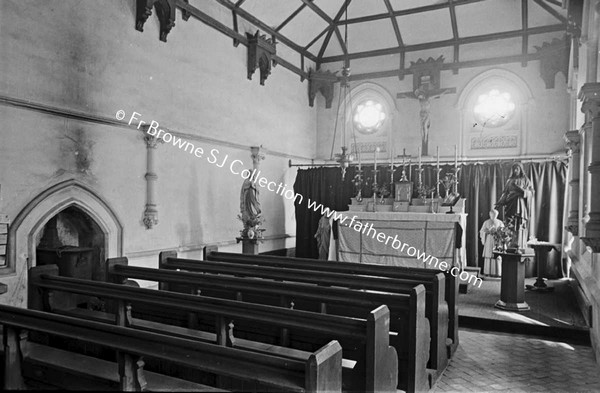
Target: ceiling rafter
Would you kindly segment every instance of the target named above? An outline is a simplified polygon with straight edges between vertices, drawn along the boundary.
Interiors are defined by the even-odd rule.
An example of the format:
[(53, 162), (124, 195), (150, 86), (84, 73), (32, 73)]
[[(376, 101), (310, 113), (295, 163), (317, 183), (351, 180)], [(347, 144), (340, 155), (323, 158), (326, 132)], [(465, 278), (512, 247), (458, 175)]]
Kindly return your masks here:
[(348, 54), (348, 49), (344, 40), (335, 22), (319, 7), (313, 3), (313, 0), (301, 0), (306, 5), (322, 19), (329, 24), (330, 28), (334, 29), (334, 31), (339, 41), (341, 47), (344, 54)]
[(404, 45), (399, 28), (396, 18), (393, 14), (393, 9), (390, 3), (390, 0), (383, 0), (388, 11), (390, 19), (391, 22), (395, 33), (398, 44), (401, 47), (405, 46)]
[(545, 2), (541, 0), (534, 0), (534, 2), (560, 21), (562, 23), (566, 25), (567, 21), (566, 17), (562, 16), (559, 12), (555, 10), (549, 5)]
[[(448, 0), (448, 7), (450, 15), (452, 30), (454, 40), (458, 41), (459, 37), (458, 30), (458, 26), (455, 7), (454, 0)], [(454, 48), (453, 55), (453, 62), (455, 63), (459, 61), (459, 45), (455, 43)]]
[(324, 35), (330, 30), (330, 27), (328, 26), (312, 40), (303, 48), (306, 50), (307, 50)]
[[(447, 2), (442, 3), (396, 11), (393, 12), (393, 16), (396, 17), (437, 10), (444, 9), (449, 7), (449, 3)], [(382, 13), (367, 16), (348, 19), (348, 21), (341, 21), (337, 24), (348, 24), (359, 23), (383, 19), (389, 18), (390, 17), (389, 13)], [(487, 0), (458, 0), (454, 2), (456, 6), (459, 6), (474, 3), (481, 2)]]
[(306, 6), (306, 4), (303, 4), (297, 9), (287, 18), (278, 26), (275, 29), (275, 31), (279, 31), (300, 13)]
[[(491, 41), (502, 39), (518, 37), (522, 36), (524, 32), (522, 29), (509, 31), (458, 38), (458, 40), (453, 39), (410, 45), (405, 45), (402, 49), (397, 47), (381, 49), (355, 53), (351, 53), (346, 56), (339, 55), (321, 58), (322, 63), (341, 61), (347, 59), (357, 59), (371, 57), (381, 56), (400, 53), (401, 51), (410, 52), (452, 46), (456, 44), (467, 44)], [(555, 24), (553, 25), (542, 26), (526, 29), (525, 34), (532, 35), (560, 31), (564, 30), (565, 26), (561, 24)]]
[[(522, 55), (526, 55), (528, 52), (528, 36), (527, 32), (528, 26), (528, 3), (527, 5), (528, 0), (521, 0), (521, 5), (522, 27), (523, 32), (522, 41)], [(522, 66), (527, 66), (527, 61), (525, 58), (522, 62)]]
[[(321, 60), (330, 40), (333, 33), (333, 27), (330, 27), (325, 38), (317, 56), (318, 60), (317, 63), (320, 63)], [(340, 8), (340, 9), (334, 18), (333, 21), (336, 26), (338, 25), (341, 18), (352, 0), (345, 0), (343, 5)]]
[(215, 0), (220, 4), (230, 10), (235, 10), (237, 14), (265, 32), (277, 38), (281, 42), (292, 49), (311, 60), (316, 62), (317, 60), (316, 56), (309, 52), (280, 33), (276, 31), (271, 27), (243, 9), (241, 8), (236, 8), (236, 5), (229, 0)]

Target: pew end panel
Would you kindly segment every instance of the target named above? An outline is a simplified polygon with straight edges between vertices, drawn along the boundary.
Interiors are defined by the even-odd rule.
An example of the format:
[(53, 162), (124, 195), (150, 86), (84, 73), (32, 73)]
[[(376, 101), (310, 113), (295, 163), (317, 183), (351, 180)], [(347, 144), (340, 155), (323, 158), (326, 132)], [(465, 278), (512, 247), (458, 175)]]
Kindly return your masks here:
[(398, 384), (398, 356), (395, 348), (389, 345), (390, 312), (387, 306), (383, 305), (372, 311), (371, 311), (367, 319), (367, 350), (365, 355), (366, 383), (366, 392), (395, 392)]
[(409, 340), (408, 357), (409, 361), (406, 369), (408, 373), (408, 385), (406, 387), (407, 392), (425, 392), (429, 390), (430, 386), (429, 375), (427, 371), (427, 366), (430, 356), (430, 347), (431, 343), (430, 322), (425, 316), (426, 290), (423, 285), (419, 285), (412, 290), (410, 301), (410, 314), (416, 316), (409, 319)]
[(46, 289), (41, 288), (36, 284), (39, 282), (42, 275), (50, 275), (59, 276), (59, 269), (57, 265), (41, 265), (30, 268), (28, 272), (28, 308), (42, 311), (51, 309), (50, 300)]
[[(165, 250), (167, 251), (162, 251), (159, 253), (159, 257), (158, 268), (160, 269), (164, 269), (164, 266), (168, 258), (177, 258), (177, 251), (175, 250)], [(158, 284), (160, 290), (164, 290), (168, 291), (170, 287), (169, 283), (163, 282), (159, 282)]]
[(128, 257), (116, 257), (114, 258), (108, 258), (106, 261), (105, 271), (106, 273), (106, 282), (120, 284), (124, 284), (127, 280), (127, 278), (120, 275), (115, 272), (115, 265), (123, 265), (128, 266)]
[(208, 245), (210, 246), (205, 246), (203, 250), (203, 260), (208, 260), (210, 256), (210, 254), (214, 252), (218, 252), (218, 246), (216, 245)]
[(306, 381), (305, 384), (308, 393), (327, 392), (342, 392), (342, 348), (338, 342), (334, 340), (329, 343), (314, 353), (310, 355), (307, 361)]
[(442, 375), (448, 364), (448, 354), (447, 343), (449, 323), (449, 311), (448, 304), (445, 299), (445, 292), (446, 278), (444, 274), (440, 272), (434, 276), (431, 300), (431, 307), (432, 313), (431, 317), (436, 319), (437, 323), (433, 323), (431, 336), (436, 338), (432, 341), (431, 348), (431, 353), (430, 362), (431, 368), (437, 370), (433, 378), (437, 380)]

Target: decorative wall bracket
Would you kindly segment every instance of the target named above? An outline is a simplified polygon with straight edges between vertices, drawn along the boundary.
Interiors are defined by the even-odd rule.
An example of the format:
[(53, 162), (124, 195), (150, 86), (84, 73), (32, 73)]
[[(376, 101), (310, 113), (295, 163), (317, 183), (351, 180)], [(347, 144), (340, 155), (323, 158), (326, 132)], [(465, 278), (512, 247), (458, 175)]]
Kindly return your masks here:
[(175, 25), (176, 0), (136, 0), (136, 30), (143, 32), (143, 26), (152, 13), (152, 9), (155, 8), (160, 25), (160, 41), (167, 42), (167, 36), (171, 30)]
[(409, 69), (413, 75), (413, 91), (420, 89), (428, 91), (432, 91), (439, 90), (441, 85), (441, 68), (444, 62), (443, 54), (436, 59), (429, 57), (427, 60), (419, 59), (415, 62), (411, 62)]
[(547, 89), (551, 89), (555, 87), (555, 76), (558, 72), (562, 72), (566, 79), (568, 76), (568, 71), (570, 52), (569, 40), (565, 38), (559, 39), (555, 38), (550, 43), (544, 42), (541, 47), (539, 46), (534, 46), (540, 58), (540, 76), (544, 81)]
[(268, 76), (271, 72), (271, 67), (276, 65), (276, 61), (272, 59), (275, 56), (276, 52), (275, 42), (271, 39), (267, 39), (265, 35), (260, 35), (258, 30), (254, 35), (247, 33), (248, 45), (247, 68), (247, 77), (250, 81), (253, 75), (258, 67), (260, 71), (260, 84), (263, 85)]
[(332, 105), (334, 89), (334, 83), (337, 82), (337, 76), (330, 71), (319, 71), (310, 70), (308, 78), (309, 84), (308, 83), (309, 95), (309, 106), (314, 107), (314, 102), (317, 92), (321, 92), (326, 101), (326, 108), (329, 109)]

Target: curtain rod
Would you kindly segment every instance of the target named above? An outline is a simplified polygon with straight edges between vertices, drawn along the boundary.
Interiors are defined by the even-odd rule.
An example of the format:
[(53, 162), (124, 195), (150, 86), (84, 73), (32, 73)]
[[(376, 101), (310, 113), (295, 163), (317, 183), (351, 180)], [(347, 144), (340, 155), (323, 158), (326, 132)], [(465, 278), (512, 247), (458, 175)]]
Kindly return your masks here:
[[(505, 161), (539, 162), (567, 160), (570, 156), (566, 155), (555, 155), (551, 156), (541, 155), (528, 155), (524, 156), (502, 156), (478, 158), (458, 158), (458, 164), (471, 163)], [(309, 167), (313, 166), (322, 167), (336, 167), (340, 165), (333, 160), (318, 160), (323, 163), (316, 163), (314, 159), (309, 163), (293, 164), (291, 158), (288, 163), (289, 167)], [(437, 162), (435, 158), (431, 157), (422, 157), (420, 161), (424, 164), (434, 164)], [(405, 164), (408, 165), (410, 160), (411, 165), (418, 165), (418, 158), (412, 159), (413, 157), (409, 156), (405, 156)], [(401, 166), (402, 162), (403, 156), (399, 155), (394, 158), (394, 166)], [(454, 160), (439, 160), (440, 165), (454, 165)], [(390, 164), (389, 157), (382, 160), (377, 163), (383, 166), (387, 166)], [(360, 165), (373, 165), (375, 161), (367, 161), (363, 160)], [(357, 165), (356, 161), (350, 165)]]

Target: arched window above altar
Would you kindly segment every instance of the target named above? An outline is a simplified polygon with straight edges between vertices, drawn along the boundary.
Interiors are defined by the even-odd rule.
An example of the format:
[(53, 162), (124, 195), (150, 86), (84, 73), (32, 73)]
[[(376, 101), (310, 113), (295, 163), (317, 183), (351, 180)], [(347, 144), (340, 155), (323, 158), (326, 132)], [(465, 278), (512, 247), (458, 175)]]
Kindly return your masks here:
[(356, 130), (364, 134), (371, 134), (379, 130), (387, 117), (383, 105), (375, 100), (369, 99), (359, 103), (355, 108), (353, 116), (353, 124)]
[(477, 123), (493, 128), (502, 126), (509, 122), (515, 112), (516, 106), (510, 93), (506, 90), (494, 87), (485, 93), (479, 95), (473, 109), (474, 116)]

